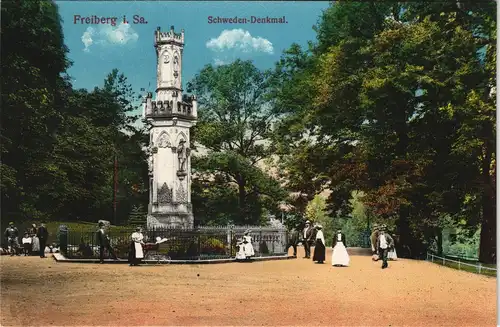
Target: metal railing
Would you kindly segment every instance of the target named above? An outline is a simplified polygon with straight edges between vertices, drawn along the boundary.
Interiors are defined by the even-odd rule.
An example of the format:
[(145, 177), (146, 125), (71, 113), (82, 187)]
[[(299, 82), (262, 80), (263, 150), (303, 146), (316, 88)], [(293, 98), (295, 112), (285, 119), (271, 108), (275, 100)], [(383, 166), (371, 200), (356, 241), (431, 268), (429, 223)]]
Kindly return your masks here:
[[(284, 255), (286, 251), (285, 247), (288, 235), (287, 230), (279, 228), (240, 226), (217, 226), (215, 227), (200, 227), (191, 229), (183, 228), (167, 228), (157, 227), (142, 231), (147, 243), (154, 243), (157, 237), (169, 239), (161, 247), (161, 252), (175, 260), (225, 259), (235, 257), (237, 250), (237, 242), (243, 235), (244, 231), (250, 227), (255, 256), (260, 257), (279, 255)], [(97, 237), (97, 230), (73, 231), (67, 230), (60, 230), (60, 235), (61, 252), (68, 258), (86, 258), (93, 259), (99, 257), (99, 243)], [(131, 241), (131, 230), (121, 230), (109, 233), (110, 245), (120, 259), (128, 258)]]
[(474, 264), (467, 262), (461, 261), (460, 259), (456, 260), (451, 259), (435, 255), (435, 254), (427, 252), (427, 261), (460, 270), (462, 270), (488, 276), (496, 276), (497, 272), (497, 268), (489, 267), (484, 265), (480, 263)]

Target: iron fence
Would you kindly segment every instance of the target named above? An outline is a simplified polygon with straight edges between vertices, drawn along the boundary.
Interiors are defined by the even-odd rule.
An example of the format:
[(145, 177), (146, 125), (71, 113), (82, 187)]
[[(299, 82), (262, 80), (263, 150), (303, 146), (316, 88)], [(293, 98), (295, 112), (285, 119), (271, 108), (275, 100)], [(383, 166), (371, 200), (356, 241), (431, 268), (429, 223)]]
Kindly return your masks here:
[(455, 260), (435, 255), (435, 254), (427, 252), (427, 261), (449, 267), (457, 269), (475, 273), (488, 276), (497, 276), (497, 269), (495, 268), (486, 266), (480, 263), (476, 263), (474, 264), (469, 262), (465, 262), (459, 259)]
[[(235, 257), (237, 250), (236, 246), (238, 241), (249, 227), (245, 226), (221, 226), (219, 227), (198, 227), (192, 229), (155, 227), (143, 231), (144, 241), (148, 245), (145, 249), (153, 249), (157, 252), (167, 255), (173, 260), (227, 259)], [(99, 258), (99, 243), (97, 235), (97, 229), (84, 231), (72, 231), (62, 226), (59, 231), (59, 242), (61, 246), (61, 252), (68, 258)], [(256, 257), (279, 255), (284, 255), (288, 233), (286, 229), (258, 227), (253, 227), (250, 234)], [(109, 234), (110, 244), (119, 259), (127, 259), (131, 242), (131, 230), (120, 230)], [(159, 246), (153, 245), (157, 238), (166, 238), (169, 240)], [(105, 249), (105, 258), (110, 256)]]

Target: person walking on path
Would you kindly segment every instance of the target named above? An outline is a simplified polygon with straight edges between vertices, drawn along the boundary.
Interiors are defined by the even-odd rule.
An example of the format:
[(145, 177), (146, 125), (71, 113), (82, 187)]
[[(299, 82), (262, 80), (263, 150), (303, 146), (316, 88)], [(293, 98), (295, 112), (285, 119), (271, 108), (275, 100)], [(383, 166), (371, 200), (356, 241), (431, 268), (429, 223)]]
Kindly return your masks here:
[(349, 266), (350, 260), (346, 247), (346, 241), (345, 234), (342, 233), (341, 229), (338, 229), (336, 234), (334, 237), (332, 247), (333, 251), (332, 252), (332, 266), (343, 266), (345, 267)]
[(322, 229), (322, 225), (318, 224), (316, 227), (317, 231), (315, 239), (315, 245), (313, 257), (313, 261), (317, 261), (319, 264), (323, 264), (326, 258), (326, 249), (324, 235)]
[(10, 222), (8, 227), (6, 229), (4, 235), (7, 238), (8, 246), (10, 246), (10, 255), (13, 256), (17, 254), (19, 249), (19, 240), (18, 242), (19, 232), (16, 226), (15, 228), (14, 222)]
[(48, 238), (48, 231), (44, 222), (43, 221), (37, 231), (36, 235), (39, 241), (39, 252), (40, 258), (45, 258), (45, 249)]
[(394, 242), (392, 238), (389, 234), (386, 233), (386, 226), (382, 225), (378, 234), (377, 245), (379, 256), (382, 260), (383, 261), (382, 265), (382, 269), (388, 268), (388, 250), (394, 246)]
[(111, 246), (109, 238), (105, 229), (105, 225), (102, 221), (99, 224), (99, 229), (97, 233), (97, 238), (99, 243), (100, 255), (100, 264), (104, 263), (104, 251), (107, 249), (110, 255), (114, 260), (118, 260), (118, 259), (114, 251)]
[(309, 220), (307, 220), (305, 224), (305, 227), (303, 231), (303, 240), (302, 242), (304, 247), (305, 253), (305, 257), (303, 258), (309, 259), (311, 254), (311, 244), (314, 234), (315, 229), (311, 226), (311, 224)]

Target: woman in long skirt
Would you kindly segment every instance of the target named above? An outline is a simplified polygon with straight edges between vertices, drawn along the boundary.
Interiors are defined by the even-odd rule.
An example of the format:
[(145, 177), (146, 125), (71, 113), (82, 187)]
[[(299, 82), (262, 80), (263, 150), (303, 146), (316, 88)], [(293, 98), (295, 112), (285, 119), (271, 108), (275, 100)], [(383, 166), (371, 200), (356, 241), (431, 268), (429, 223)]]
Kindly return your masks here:
[(313, 256), (313, 261), (316, 261), (321, 264), (325, 262), (326, 256), (326, 250), (324, 237), (321, 225), (317, 225), (316, 228), (317, 229), (315, 245)]
[(143, 247), (144, 241), (143, 242), (144, 237), (141, 231), (141, 227), (137, 227), (135, 232), (131, 235), (132, 240), (129, 254), (129, 258), (130, 266), (138, 266), (144, 257)]
[(333, 243), (332, 246), (333, 249), (332, 254), (332, 266), (349, 266), (350, 260), (347, 250), (345, 246), (345, 235), (341, 232), (340, 228), (334, 237)]
[(36, 224), (32, 224), (32, 226), (29, 231), (30, 235), (32, 239), (32, 244), (31, 253), (34, 254), (38, 254), (40, 250), (40, 244), (39, 239), (37, 236), (37, 229)]
[(250, 235), (249, 235), (251, 231), (250, 230), (246, 230), (243, 237), (244, 249), (244, 251), (246, 259), (250, 259), (251, 257), (255, 255), (254, 249), (252, 243), (252, 239)]

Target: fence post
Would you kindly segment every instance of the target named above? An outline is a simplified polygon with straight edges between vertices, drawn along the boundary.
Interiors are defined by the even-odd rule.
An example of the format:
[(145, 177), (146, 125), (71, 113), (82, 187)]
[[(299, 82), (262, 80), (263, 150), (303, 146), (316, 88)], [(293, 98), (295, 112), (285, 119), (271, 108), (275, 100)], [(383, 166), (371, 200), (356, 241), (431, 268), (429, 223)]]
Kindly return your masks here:
[(442, 261), (443, 267), (445, 264), (445, 259), (443, 256)]
[(478, 265), (478, 273), (481, 274), (482, 269), (482, 265), (480, 262)]
[[(260, 243), (261, 245), (263, 241), (262, 234), (262, 227), (259, 227), (260, 236), (259, 247), (259, 253), (261, 258), (262, 256), (262, 251), (260, 251)], [(267, 245), (267, 242), (266, 243)]]
[(197, 233), (198, 247), (197, 255), (198, 253), (198, 260), (201, 260), (201, 234), (198, 229)]
[(431, 262), (434, 263), (434, 256), (435, 255), (431, 254)]
[(427, 251), (427, 254), (426, 261), (429, 261), (429, 254)]
[(60, 225), (59, 228), (59, 240), (60, 252), (66, 256), (67, 256), (68, 238), (68, 229), (66, 225)]
[(459, 258), (458, 263), (458, 269), (461, 270), (461, 262)]

